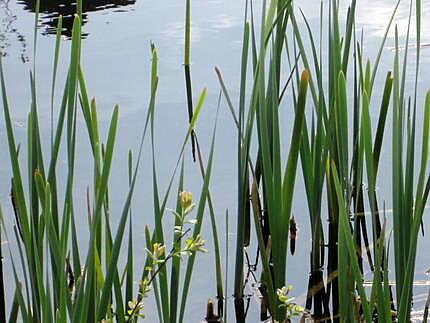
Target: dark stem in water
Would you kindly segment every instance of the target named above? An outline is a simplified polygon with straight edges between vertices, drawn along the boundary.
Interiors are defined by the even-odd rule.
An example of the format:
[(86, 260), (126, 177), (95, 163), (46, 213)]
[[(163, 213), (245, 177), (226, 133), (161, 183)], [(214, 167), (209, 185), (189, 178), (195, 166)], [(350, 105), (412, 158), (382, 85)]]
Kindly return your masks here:
[[(192, 87), (191, 76), (190, 67), (187, 63), (184, 67), (185, 69), (185, 75), (186, 87), (187, 99), (188, 113), (189, 121), (191, 124), (191, 121), (193, 116), (193, 112), (192, 91)], [(193, 160), (195, 163), (196, 159), (195, 136), (195, 133), (193, 129), (191, 134), (192, 152)]]

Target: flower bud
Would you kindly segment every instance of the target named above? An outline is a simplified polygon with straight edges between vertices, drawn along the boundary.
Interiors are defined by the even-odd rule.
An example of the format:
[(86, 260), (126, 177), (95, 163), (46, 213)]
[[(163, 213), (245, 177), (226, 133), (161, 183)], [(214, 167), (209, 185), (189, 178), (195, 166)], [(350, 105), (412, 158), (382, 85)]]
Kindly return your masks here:
[(188, 209), (191, 205), (193, 201), (192, 193), (191, 192), (183, 191), (179, 194), (180, 199), (180, 203), (183, 210), (184, 210)]
[(155, 259), (159, 259), (160, 258), (164, 255), (165, 251), (165, 246), (163, 244), (159, 243), (154, 243), (153, 246), (153, 255)]

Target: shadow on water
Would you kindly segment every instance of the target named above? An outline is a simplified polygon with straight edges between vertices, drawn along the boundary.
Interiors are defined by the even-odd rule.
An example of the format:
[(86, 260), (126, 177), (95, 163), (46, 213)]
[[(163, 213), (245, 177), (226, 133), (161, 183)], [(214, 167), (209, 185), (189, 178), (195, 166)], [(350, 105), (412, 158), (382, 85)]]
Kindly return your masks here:
[[(44, 28), (42, 31), (43, 34), (55, 34), (59, 15), (63, 16), (63, 24), (62, 36), (71, 37), (73, 22), (73, 17), (76, 12), (76, 1), (58, 0), (47, 0), (45, 1), (40, 1), (41, 24)], [(125, 8), (134, 4), (136, 0), (89, 0), (87, 1), (83, 1), (82, 8), (83, 13), (82, 18), (84, 25), (88, 20), (88, 15), (85, 13), (113, 9), (115, 11), (129, 11), (131, 8)], [(35, 12), (36, 0), (19, 0), (18, 3), (24, 6), (25, 11)], [(83, 37), (88, 36), (88, 33), (83, 33)]]

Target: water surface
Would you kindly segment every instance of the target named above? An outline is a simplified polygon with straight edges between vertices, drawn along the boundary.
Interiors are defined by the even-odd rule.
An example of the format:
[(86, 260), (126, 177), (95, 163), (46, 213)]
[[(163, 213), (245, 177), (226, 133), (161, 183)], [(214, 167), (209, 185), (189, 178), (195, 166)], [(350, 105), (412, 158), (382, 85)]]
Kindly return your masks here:
[[(112, 217), (117, 218), (125, 197), (127, 185), (126, 179), (127, 152), (129, 148), (136, 149), (141, 131), (149, 98), (150, 52), (151, 41), (158, 48), (160, 81), (157, 99), (157, 163), (161, 186), (164, 190), (174, 165), (187, 124), (185, 89), (183, 71), (184, 23), (184, 1), (131, 0), (84, 1), (83, 52), (83, 63), (90, 95), (96, 97), (101, 121), (105, 128), (115, 103), (121, 106), (120, 126), (112, 177)], [(215, 117), (219, 88), (214, 72), (215, 65), (220, 68), (236, 105), (238, 93), (244, 1), (210, 0), (192, 2), (192, 79), (195, 98), (205, 86), (210, 91), (197, 131), (206, 155)], [(29, 72), (33, 62), (34, 1), (20, 0), (16, 2), (0, 0), (0, 48), (3, 54), (9, 95), (17, 136), (23, 142), (26, 135), (25, 125), (30, 103)], [(42, 1), (38, 35), (36, 60), (39, 106), (43, 139), (48, 148), (51, 110), (49, 102), (55, 32), (58, 14), (63, 15), (63, 37), (59, 76), (64, 74), (68, 61), (69, 43), (74, 5), (66, 1)], [(235, 201), (236, 193), (235, 136), (234, 123), (226, 107), (222, 103), (219, 119), (212, 190), (217, 215), (220, 225), (222, 252), (225, 253), (225, 210), (230, 210), (229, 254), (234, 255), (235, 243)], [(294, 213), (300, 229), (296, 255), (289, 258), (288, 277), (299, 300), (304, 301), (307, 278), (302, 274), (308, 270), (310, 241), (306, 201), (303, 186), (298, 185), (295, 196)], [(379, 43), (395, 4), (392, 0), (359, 0), (358, 8), (357, 34), (363, 29), (365, 33), (365, 56), (374, 60)], [(198, 256), (192, 283), (187, 314), (187, 322), (197, 322), (203, 317), (207, 299), (216, 296), (213, 253)], [(136, 267), (142, 265), (144, 255), (143, 230), (145, 224), (152, 224), (152, 197), (149, 149), (147, 150), (133, 206), (137, 252), (143, 255)], [(78, 214), (85, 211), (85, 190), (89, 183), (92, 166), (86, 157), (89, 151), (85, 132), (78, 132), (78, 149), (75, 199), (84, 203), (76, 206)], [(200, 191), (201, 181), (198, 171), (187, 153), (186, 188), (196, 193)], [(319, 11), (313, 0), (297, 1), (307, 17), (314, 31), (318, 32)], [(395, 21), (401, 40), (405, 35), (408, 19), (409, 1), (401, 1)], [(379, 193), (381, 200), (386, 200), (389, 210), (391, 197), (390, 167), (382, 167), (380, 177), (389, 179), (380, 183)], [(385, 79), (385, 72), (392, 68), (393, 29), (389, 34), (381, 65), (381, 80)], [(430, 85), (430, 75), (424, 71), (430, 60), (430, 50), (424, 47), (422, 51), (422, 70), (419, 88), (421, 94)], [(423, 2), (423, 43), (430, 43), (430, 13), (430, 2)], [(417, 279), (426, 280), (425, 270), (430, 264), (429, 253), (421, 252), (417, 260)], [(0, 155), (0, 183), (9, 183), (10, 170), (7, 153)], [(0, 200), (6, 213), (10, 211), (8, 185), (0, 185)], [(147, 308), (147, 322), (156, 322), (153, 302), (149, 298)], [(86, 215), (77, 219), (81, 237), (87, 237)], [(7, 152), (3, 121), (0, 117), (0, 150)], [(381, 163), (390, 166), (390, 144), (386, 144)], [(251, 321), (258, 319), (258, 307), (252, 304), (249, 315)], [(203, 235), (208, 241), (208, 248), (213, 250), (210, 229), (204, 229)], [(234, 256), (229, 260), (230, 287), (232, 287)], [(406, 79), (410, 88), (414, 78), (412, 65)], [(420, 241), (420, 246), (429, 245), (428, 235)], [(292, 115), (291, 109), (285, 109), (286, 122)], [(58, 94), (65, 80), (60, 76)], [(411, 64), (414, 63), (414, 49), (411, 49)], [(380, 94), (376, 91), (375, 102), (379, 102)], [(424, 286), (417, 295), (427, 292)], [(254, 1), (256, 9), (262, 1)], [(419, 100), (420, 107), (423, 101), (423, 95)], [(228, 296), (233, 293), (229, 287)], [(343, 5), (342, 16), (346, 12)]]

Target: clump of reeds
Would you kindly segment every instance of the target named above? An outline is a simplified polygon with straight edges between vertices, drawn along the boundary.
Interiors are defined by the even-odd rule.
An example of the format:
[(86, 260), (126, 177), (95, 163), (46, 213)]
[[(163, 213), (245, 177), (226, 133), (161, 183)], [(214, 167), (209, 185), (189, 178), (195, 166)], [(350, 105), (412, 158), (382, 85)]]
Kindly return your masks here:
[[(304, 14), (299, 13), (292, 0), (262, 0), (261, 22), (255, 20), (252, 1), (246, 1), (238, 107), (234, 106), (220, 71), (216, 69), (221, 88), (237, 130), (237, 234), (235, 260), (234, 301), (237, 322), (245, 322), (247, 310), (245, 304), (244, 249), (256, 238), (261, 266), (258, 271), (261, 297), (262, 319), (270, 315), (273, 321), (286, 322), (303, 311), (292, 300), (287, 276), (289, 231), (295, 234), (295, 224), (292, 210), (300, 165), (305, 187), (312, 244), (305, 310), (319, 321), (350, 322), (356, 321), (407, 322), (411, 314), (416, 255), (420, 226), (430, 190), (429, 160), (430, 92), (426, 95), (423, 110), (422, 138), (417, 149), (418, 89), (421, 37), (421, 0), (412, 0), (402, 60), (396, 26), (393, 71), (387, 71), (380, 98), (375, 95), (375, 83), (383, 50), (400, 1), (394, 7), (373, 63), (365, 59), (363, 44), (356, 37), (356, 0), (349, 2), (345, 24), (339, 17), (339, 1), (330, 0), (327, 8), (321, 3), (319, 36), (314, 34)], [(205, 209), (208, 204), (214, 240), (218, 315), (214, 315), (213, 304), (209, 303), (208, 320), (223, 317), (223, 291), (216, 217), (209, 187), (213, 162), (216, 125), (214, 129), (207, 164), (203, 160), (195, 128), (206, 94), (203, 89), (197, 104), (193, 105), (190, 62), (191, 2), (187, 0), (185, 20), (185, 52), (184, 67), (189, 123), (174, 170), (165, 193), (160, 195), (155, 158), (154, 120), (158, 82), (157, 51), (152, 45), (151, 94), (140, 146), (136, 160), (129, 155), (129, 190), (116, 232), (112, 233), (109, 214), (109, 179), (114, 151), (119, 109), (114, 107), (105, 143), (100, 136), (96, 101), (88, 98), (84, 75), (80, 65), (81, 47), (80, 1), (72, 32), (70, 62), (56, 126), (52, 125), (51, 144), (48, 165), (40, 139), (35, 78), (31, 73), (32, 104), (28, 118), (27, 165), (27, 185), (24, 178), (13, 128), (3, 68), (0, 62), (3, 108), (12, 169), (11, 198), (16, 224), (12, 231), (18, 247), (18, 257), (11, 256), (15, 287), (9, 320), (36, 321), (137, 321), (144, 313), (142, 300), (153, 287), (160, 322), (183, 322), (196, 253), (205, 249), (200, 234)], [(134, 246), (131, 204), (144, 141), (149, 132), (152, 157), (152, 180), (155, 228), (145, 230), (148, 253), (144, 268), (139, 273), (139, 287), (134, 291)], [(79, 107), (84, 118), (94, 165), (93, 189), (88, 194), (89, 243), (85, 251), (78, 247), (73, 198), (77, 117)], [(386, 125), (392, 113), (392, 248), (386, 216), (377, 193), (382, 146), (387, 142)], [(194, 207), (190, 193), (184, 191), (184, 150), (191, 140), (193, 159), (198, 162), (203, 181), (194, 219), (189, 217)], [(416, 58), (414, 88), (409, 96), (406, 85), (412, 19), (416, 22)], [(63, 189), (56, 176), (58, 153), (63, 143), (67, 150), (67, 180)], [(60, 16), (56, 42), (51, 102), (53, 112), (62, 21)], [(176, 177), (179, 177), (175, 210), (169, 210), (167, 206)], [(364, 288), (363, 278), (366, 262), (373, 275), (370, 291)], [(389, 257), (394, 257), (395, 294), (389, 282)], [(163, 226), (163, 216), (168, 210), (175, 216), (174, 228)], [(126, 264), (119, 264), (119, 257), (128, 235)], [(281, 116), (281, 109), (290, 109), (291, 120), (285, 121)], [(173, 247), (167, 250), (165, 243), (167, 234), (172, 235)], [(376, 127), (372, 126), (371, 110), (379, 116)], [(323, 27), (327, 23), (327, 44), (323, 44)], [(421, 148), (418, 175), (415, 168), (419, 148)], [(291, 132), (287, 133), (284, 122), (290, 122)], [(181, 264), (186, 263), (185, 274), (181, 276)], [(323, 57), (323, 48), (328, 48), (328, 58)]]
[[(415, 258), (420, 224), (429, 192), (428, 155), (428, 97), (425, 102), (421, 160), (418, 180), (414, 183), (414, 170), (416, 150), (417, 86), (420, 60), (421, 4), (420, 0), (412, 1), (403, 60), (401, 68), (397, 31), (393, 71), (387, 71), (380, 104), (375, 100), (374, 88), (382, 53), (399, 4), (394, 5), (392, 16), (387, 17), (387, 28), (373, 65), (363, 57), (363, 46), (356, 36), (356, 1), (352, 0), (348, 7), (345, 24), (339, 17), (339, 1), (329, 1), (327, 9), (321, 2), (319, 35), (314, 35), (304, 14), (296, 9), (292, 1), (262, 1), (260, 29), (256, 28), (251, 0), (247, 2), (244, 30), (239, 106), (236, 110), (218, 69), (220, 83), (237, 127), (238, 171), (237, 241), (235, 287), (236, 318), (238, 322), (245, 322), (243, 299), (243, 251), (249, 242), (247, 223), (249, 196), (253, 207), (255, 229), (262, 265), (261, 286), (262, 302), (266, 304), (274, 320), (282, 320), (286, 317), (275, 295), (275, 290), (287, 284), (287, 239), (297, 163), (299, 153), (306, 192), (312, 240), (311, 263), (306, 309), (313, 312), (314, 319), (350, 322), (363, 319), (369, 322), (376, 317), (382, 321), (391, 321), (396, 315), (403, 322), (410, 317)], [(380, 156), (384, 141), (387, 117), (391, 110), (393, 115), (392, 128), (393, 164), (393, 237), (396, 279), (396, 307), (391, 287), (388, 283), (388, 249), (386, 220), (382, 220), (376, 191)], [(416, 49), (415, 84), (411, 97), (407, 97), (405, 83), (408, 61), (409, 38), (413, 7), (416, 14)], [(282, 150), (282, 123), (279, 118), (279, 109), (289, 109), (294, 116), (292, 133), (286, 140), (290, 141), (289, 150)], [(373, 280), (370, 296), (363, 287), (363, 267), (366, 258), (373, 273)], [(252, 157), (250, 150), (254, 130), (257, 138), (258, 152)], [(371, 125), (370, 110), (378, 114), (378, 123), (375, 129)], [(311, 98), (308, 112), (304, 115), (307, 91)], [(326, 45), (322, 43), (324, 29), (328, 32)], [(327, 228), (322, 227), (326, 217), (330, 220)], [(365, 224), (371, 222), (370, 238)], [(323, 48), (327, 49), (328, 57), (323, 59)], [(289, 77), (282, 77), (284, 70), (290, 71)], [(326, 202), (328, 206), (326, 216), (322, 207)], [(305, 28), (299, 26), (299, 19), (303, 20)], [(247, 79), (253, 85), (246, 89)], [(365, 218), (367, 204), (370, 216)], [(325, 268), (327, 272), (325, 279), (322, 272)], [(363, 189), (363, 183), (367, 183), (367, 190)], [(252, 73), (248, 72), (250, 61)], [(304, 44), (307, 37), (309, 45)], [(247, 95), (250, 103), (246, 104)]]
[[(19, 159), (19, 149), (14, 132), (3, 67), (0, 61), (1, 90), (5, 123), (12, 169), (11, 198), (15, 219), (13, 235), (18, 247), (16, 252), (9, 249), (9, 256), (13, 270), (15, 291), (9, 316), (9, 322), (23, 321), (28, 322), (105, 321), (134, 322), (145, 315), (143, 299), (153, 289), (157, 303), (160, 322), (183, 322), (189, 285), (196, 253), (205, 250), (200, 231), (209, 191), (215, 139), (215, 127), (207, 165), (203, 165), (201, 149), (198, 150), (203, 181), (202, 189), (197, 203), (193, 202), (191, 193), (184, 192), (184, 152), (189, 139), (194, 137), (194, 130), (206, 96), (206, 88), (202, 92), (191, 116), (179, 155), (165, 194), (161, 196), (158, 187), (154, 145), (154, 120), (158, 82), (158, 58), (155, 46), (151, 46), (152, 66), (150, 79), (151, 93), (137, 156), (134, 161), (130, 150), (129, 157), (129, 189), (115, 233), (111, 228), (109, 196), (109, 182), (119, 116), (119, 106), (114, 107), (105, 143), (100, 134), (96, 101), (88, 96), (84, 74), (81, 68), (81, 2), (78, 0), (78, 12), (74, 19), (69, 67), (67, 73), (56, 125), (52, 122), (51, 145), (48, 150), (42, 146), (40, 138), (35, 76), (31, 73), (32, 101), (27, 123), (28, 139), (24, 146), (27, 150), (26, 166)], [(153, 197), (155, 228), (154, 233), (146, 226), (147, 259), (143, 268), (136, 272), (134, 266), (136, 254), (131, 208), (144, 142), (149, 135), (152, 153)], [(83, 116), (91, 149), (91, 156), (94, 166), (92, 190), (87, 190), (89, 242), (86, 250), (79, 246), (77, 233), (74, 195), (76, 137), (78, 114)], [(51, 111), (53, 117), (61, 41), (62, 17), (58, 21), (51, 92)], [(64, 144), (67, 151), (67, 175), (65, 184), (57, 180), (58, 154)], [(168, 211), (167, 204), (180, 169), (175, 210)], [(175, 215), (175, 228), (163, 227), (163, 215), (169, 211)], [(173, 245), (169, 252), (165, 242), (166, 233), (173, 236)], [(38, 14), (36, 10), (34, 43), (36, 52)], [(2, 318), (6, 318), (4, 300), (5, 295), (2, 287), (0, 297), (3, 302)], [(180, 269), (186, 261), (185, 281), (180, 282), (181, 274)], [(119, 262), (120, 254), (126, 249), (126, 263)], [(2, 230), (8, 239), (12, 238), (4, 225), (2, 220)], [(28, 186), (22, 172), (26, 167)]]

